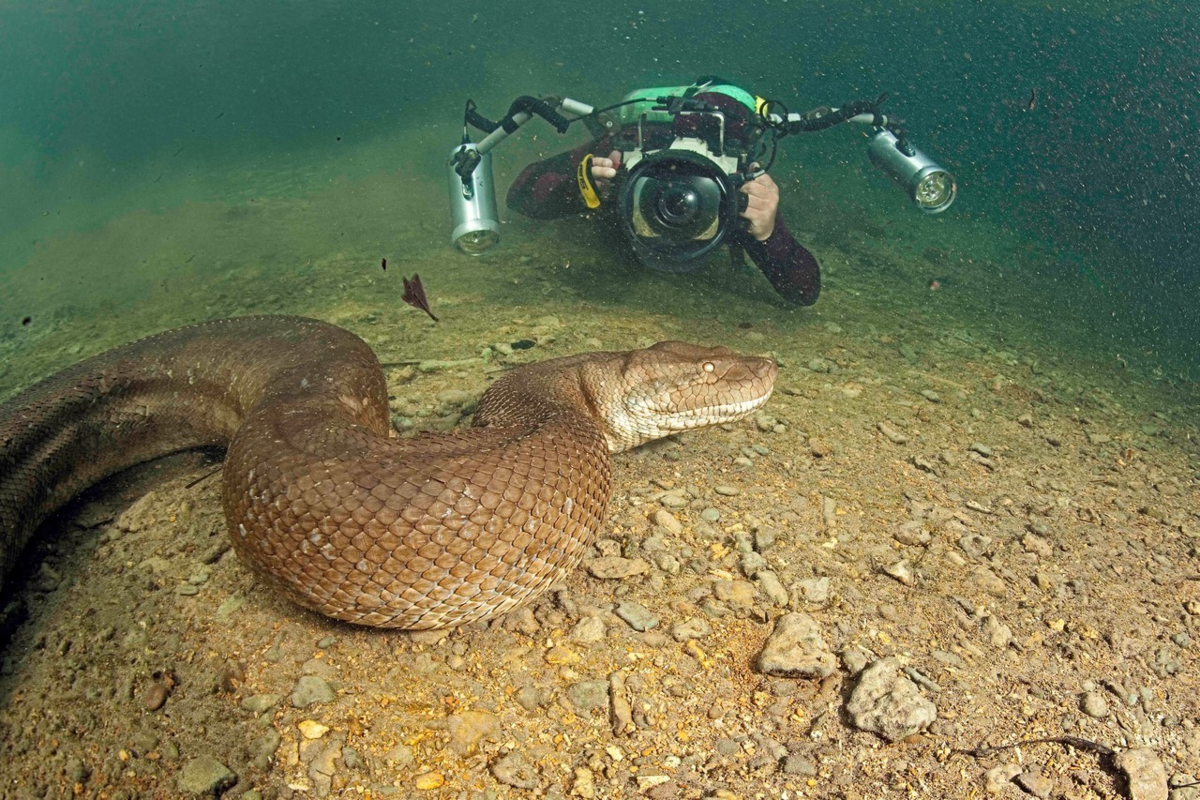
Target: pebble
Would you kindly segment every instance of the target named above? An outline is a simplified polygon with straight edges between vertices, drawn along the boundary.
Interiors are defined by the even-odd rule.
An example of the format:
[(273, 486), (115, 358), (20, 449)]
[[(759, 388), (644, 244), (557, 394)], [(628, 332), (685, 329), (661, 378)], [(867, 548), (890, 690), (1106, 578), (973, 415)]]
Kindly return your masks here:
[(726, 485), (717, 485), (712, 488), (716, 494), (723, 496), (732, 497), (740, 495), (741, 491), (737, 487)]
[(689, 640), (703, 638), (711, 633), (711, 627), (707, 621), (702, 618), (691, 618), (675, 623), (671, 628), (671, 636), (677, 641), (681, 642)]
[(214, 796), (219, 795), (222, 790), (236, 782), (236, 775), (222, 763), (210, 755), (201, 755), (188, 763), (179, 775), (178, 782), (179, 789), (184, 793)]
[(156, 681), (150, 685), (143, 695), (142, 700), (143, 706), (150, 711), (155, 711), (161, 708), (166, 702), (168, 695), (168, 688), (161, 682)]
[(1026, 533), (1022, 539), (1022, 545), (1026, 552), (1034, 554), (1044, 558), (1050, 556), (1053, 550), (1052, 545), (1044, 539), (1032, 533)]
[(642, 574), (648, 571), (650, 567), (646, 561), (639, 558), (629, 559), (617, 556), (608, 556), (595, 559), (588, 564), (588, 570), (595, 578), (610, 580), (622, 579)]
[(592, 771), (584, 767), (579, 767), (575, 769), (571, 793), (573, 797), (577, 796), (586, 800), (592, 800), (596, 797), (595, 780)]
[(1028, 793), (1038, 798), (1046, 798), (1051, 796), (1055, 786), (1054, 780), (1044, 775), (1039, 767), (1022, 772), (1014, 778), (1014, 782)]
[(782, 615), (776, 622), (774, 630), (757, 658), (757, 669), (764, 674), (787, 677), (825, 678), (835, 670), (835, 657), (829, 650), (822, 636), (817, 622), (807, 614), (799, 612)]
[(941, 396), (935, 391), (930, 389), (925, 389), (920, 392), (921, 396), (933, 403), (941, 403)]
[(591, 681), (580, 681), (567, 688), (567, 696), (575, 707), (582, 713), (586, 714), (595, 709), (609, 706), (609, 693), (610, 685), (608, 681), (598, 680)]
[(447, 722), (450, 735), (450, 746), (454, 751), (465, 755), (475, 752), (481, 742), (497, 736), (500, 732), (500, 721), (497, 716), (485, 711), (472, 710), (449, 716)]
[(605, 637), (606, 627), (602, 619), (596, 616), (588, 616), (578, 622), (572, 629), (568, 636), (569, 640), (585, 643), (592, 643), (600, 641)]
[(878, 430), (890, 441), (896, 444), (905, 444), (908, 440), (908, 436), (885, 421), (880, 421), (877, 425)]
[(335, 693), (328, 683), (322, 678), (316, 675), (304, 675), (298, 680), (291, 696), (291, 704), (297, 708), (304, 708), (319, 703), (331, 702), (335, 700)]
[(418, 790), (427, 791), (440, 788), (445, 784), (445, 778), (440, 772), (432, 771), (417, 776), (414, 780), (414, 785)]
[(1168, 796), (1167, 775), (1164, 766), (1152, 749), (1143, 747), (1130, 749), (1118, 754), (1114, 760), (1115, 766), (1127, 775), (1129, 796), (1131, 800), (1167, 800)]
[(240, 705), (243, 710), (258, 714), (265, 712), (279, 703), (282, 699), (282, 695), (276, 694), (259, 694), (241, 699)]
[(305, 720), (297, 724), (299, 729), (304, 738), (314, 740), (322, 738), (329, 730), (329, 727), (313, 720)]
[(491, 767), (492, 773), (500, 783), (517, 788), (528, 790), (535, 788), (538, 783), (538, 775), (536, 769), (520, 751), (513, 750), (495, 761)]
[(753, 605), (755, 594), (755, 586), (747, 581), (739, 580), (730, 581), (726, 580), (718, 580), (713, 585), (713, 589), (716, 599), (729, 604), (734, 607), (748, 608)]
[(765, 596), (778, 606), (785, 607), (789, 605), (790, 598), (788, 592), (783, 586), (775, 572), (771, 570), (765, 569), (759, 571), (756, 576), (759, 588)]
[(632, 708), (627, 696), (625, 674), (619, 670), (610, 675), (609, 696), (611, 700), (612, 728), (614, 736), (620, 736), (633, 729)]
[(1085, 693), (1081, 702), (1081, 708), (1083, 712), (1089, 716), (1097, 719), (1101, 719), (1107, 716), (1109, 712), (1109, 706), (1103, 695), (1098, 692), (1092, 691)]
[(892, 743), (922, 731), (937, 719), (937, 707), (922, 695), (914, 682), (901, 674), (899, 660), (894, 657), (886, 657), (876, 661), (862, 671), (860, 679), (852, 692), (846, 709), (854, 725), (860, 729), (877, 733)]
[(710, 507), (708, 507), (701, 512), (700, 516), (703, 521), (710, 523), (717, 523), (720, 519), (720, 513), (718, 509)]
[(1012, 780), (1022, 772), (1022, 768), (1015, 764), (1003, 764), (988, 770), (985, 774), (985, 794), (1010, 796)]
[(683, 533), (684, 528), (681, 522), (673, 515), (665, 509), (658, 509), (653, 516), (654, 523), (662, 527), (672, 534), (677, 536)]
[(659, 619), (642, 605), (631, 601), (622, 601), (618, 606), (615, 613), (632, 628), (640, 632), (644, 632), (653, 628), (659, 624)]
[(912, 586), (916, 585), (917, 579), (906, 559), (884, 567), (884, 572), (906, 586)]
[(817, 774), (817, 768), (815, 764), (811, 759), (798, 755), (793, 754), (786, 757), (783, 761), (780, 768), (784, 774), (795, 775), (813, 776)]
[(823, 604), (827, 602), (830, 588), (830, 577), (815, 577), (798, 581), (795, 585), (800, 599), (807, 603), (818, 604)]

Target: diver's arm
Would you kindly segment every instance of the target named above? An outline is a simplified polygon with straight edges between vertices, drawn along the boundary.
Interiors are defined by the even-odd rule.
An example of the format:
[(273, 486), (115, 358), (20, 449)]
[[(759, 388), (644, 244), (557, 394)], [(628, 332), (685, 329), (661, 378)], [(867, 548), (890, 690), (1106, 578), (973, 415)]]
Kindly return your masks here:
[(506, 198), (508, 207), (525, 216), (537, 219), (554, 219), (584, 212), (588, 210), (580, 194), (576, 173), (579, 164), (588, 153), (607, 152), (604, 148), (605, 142), (589, 142), (572, 150), (532, 164), (524, 169), (510, 188)]
[(815, 303), (820, 293), (820, 267), (814, 255), (796, 241), (786, 226), (782, 212), (778, 212), (773, 231), (767, 239), (760, 242), (746, 232), (741, 233), (741, 242), (747, 253), (782, 297), (793, 305), (809, 306)]

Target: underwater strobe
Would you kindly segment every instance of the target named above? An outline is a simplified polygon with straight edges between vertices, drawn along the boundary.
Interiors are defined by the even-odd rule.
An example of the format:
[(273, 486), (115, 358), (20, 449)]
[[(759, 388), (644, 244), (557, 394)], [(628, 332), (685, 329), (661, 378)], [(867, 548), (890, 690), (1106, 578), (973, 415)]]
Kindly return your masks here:
[(938, 213), (949, 207), (955, 199), (957, 187), (954, 177), (931, 158), (906, 141), (900, 139), (889, 129), (880, 129), (869, 139), (868, 152), (871, 162), (883, 170), (904, 187), (907, 193), (919, 210), (932, 214)]
[(476, 145), (466, 140), (451, 152), (448, 163), (448, 182), (452, 215), (452, 243), (462, 252), (469, 255), (481, 255), (499, 242), (499, 225), (493, 180), (491, 153), (480, 154)]

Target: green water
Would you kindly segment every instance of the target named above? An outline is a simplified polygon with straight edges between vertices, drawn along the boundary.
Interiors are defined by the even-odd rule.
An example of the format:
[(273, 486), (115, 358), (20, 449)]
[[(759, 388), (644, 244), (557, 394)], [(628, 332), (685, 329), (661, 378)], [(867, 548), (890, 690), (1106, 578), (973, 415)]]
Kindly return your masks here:
[[(1196, 161), (1200, 107), (1195, 89), (1200, 47), (1194, 7), (1153, 3), (989, 4), (748, 2), (736, 4), (616, 3), (587, 11), (562, 3), (242, 3), (8, 2), (0, 14), (0, 397), (102, 346), (186, 321), (257, 311), (308, 313), (353, 325), (375, 313), (402, 320), (398, 273), (421, 272), (435, 305), (459, 307), (458, 324), (484, 326), (541, 311), (570, 319), (598, 312), (610, 325), (652, 317), (662, 331), (703, 335), (710, 323), (766, 325), (793, 343), (808, 324), (845, 315), (877, 322), (883, 331), (918, 319), (935, 329), (966, 329), (999, 346), (1124, 369), (1187, 389), (1199, 371)], [(791, 228), (822, 262), (827, 289), (814, 309), (786, 310), (756, 271), (737, 272), (721, 257), (696, 274), (666, 277), (627, 263), (582, 221), (537, 224), (502, 209), (503, 241), (496, 251), (474, 261), (451, 250), (443, 161), (458, 139), (466, 97), (495, 119), (517, 95), (550, 93), (605, 105), (637, 86), (682, 82), (704, 73), (719, 73), (794, 110), (891, 93), (888, 110), (905, 118), (913, 140), (959, 175), (961, 198), (945, 215), (924, 218), (867, 162), (863, 132), (846, 127), (785, 140), (773, 172)], [(534, 121), (495, 153), (501, 195), (525, 163), (582, 141)]]

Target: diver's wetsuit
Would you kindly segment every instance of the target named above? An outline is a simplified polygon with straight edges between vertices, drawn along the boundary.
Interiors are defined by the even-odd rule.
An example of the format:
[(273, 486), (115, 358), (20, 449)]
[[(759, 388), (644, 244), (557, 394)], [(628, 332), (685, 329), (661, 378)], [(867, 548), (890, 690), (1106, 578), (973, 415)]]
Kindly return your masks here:
[[(578, 190), (576, 171), (581, 160), (589, 153), (606, 157), (613, 150), (633, 150), (637, 129), (626, 129), (617, 134), (606, 136), (572, 150), (530, 165), (522, 171), (507, 193), (507, 205), (525, 216), (537, 219), (554, 219), (589, 211)], [(767, 240), (760, 242), (743, 229), (730, 232), (731, 240), (742, 246), (779, 294), (790, 303), (806, 306), (816, 303), (820, 290), (820, 271), (816, 258), (790, 235), (780, 210), (777, 214), (774, 230)], [(673, 136), (665, 126), (656, 126), (656, 130), (647, 132), (647, 146), (651, 149), (666, 146)]]

